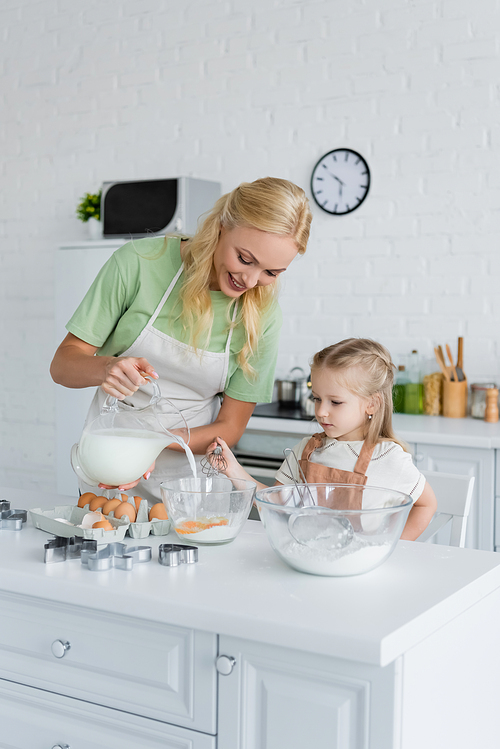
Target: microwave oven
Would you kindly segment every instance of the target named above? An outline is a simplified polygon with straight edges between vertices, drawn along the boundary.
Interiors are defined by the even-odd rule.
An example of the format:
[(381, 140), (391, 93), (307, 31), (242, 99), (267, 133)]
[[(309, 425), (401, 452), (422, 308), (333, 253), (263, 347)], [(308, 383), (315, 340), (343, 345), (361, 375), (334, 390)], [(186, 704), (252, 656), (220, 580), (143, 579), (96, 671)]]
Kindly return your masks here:
[(172, 233), (191, 235), (195, 233), (200, 215), (210, 211), (221, 194), (221, 186), (219, 182), (186, 177), (164, 179), (104, 182), (102, 186), (101, 211), (103, 226), (103, 236), (107, 238), (135, 238)]

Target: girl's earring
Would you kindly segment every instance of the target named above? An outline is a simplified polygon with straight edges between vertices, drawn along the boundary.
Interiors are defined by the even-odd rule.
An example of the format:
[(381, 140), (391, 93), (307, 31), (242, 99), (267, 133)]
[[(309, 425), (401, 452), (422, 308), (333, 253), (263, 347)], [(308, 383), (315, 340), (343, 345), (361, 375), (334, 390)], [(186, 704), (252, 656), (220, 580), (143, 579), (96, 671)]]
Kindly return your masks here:
[(368, 414), (368, 419), (371, 420), (372, 419), (372, 415), (370, 414)]

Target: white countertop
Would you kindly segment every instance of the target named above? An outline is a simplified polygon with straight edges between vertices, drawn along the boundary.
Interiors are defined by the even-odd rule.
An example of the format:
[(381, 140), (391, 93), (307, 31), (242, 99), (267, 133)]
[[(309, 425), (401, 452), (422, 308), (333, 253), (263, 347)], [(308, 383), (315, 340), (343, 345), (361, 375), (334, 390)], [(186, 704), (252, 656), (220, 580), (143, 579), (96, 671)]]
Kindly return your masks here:
[[(406, 414), (393, 414), (393, 425), (396, 435), (404, 441), (415, 443), (491, 449), (500, 447), (500, 422), (494, 423), (488, 423), (483, 420), (471, 418), (456, 419), (439, 416), (411, 415)], [(304, 436), (321, 430), (315, 420), (300, 420), (252, 416), (248, 424), (247, 429), (269, 432), (277, 432), (294, 434)]]
[[(171, 568), (158, 565), (158, 544), (179, 541), (174, 535), (126, 541), (130, 546), (149, 545), (153, 547), (153, 562), (138, 565), (130, 572), (115, 569), (105, 572), (91, 572), (77, 560), (46, 565), (43, 561), (43, 547), (50, 535), (33, 527), (29, 519), (22, 531), (0, 530), (0, 590), (142, 618), (378, 665), (386, 665), (500, 586), (500, 554), (401, 541), (390, 559), (378, 569), (358, 577), (330, 578), (302, 574), (287, 567), (272, 551), (260, 521), (248, 521), (242, 533), (228, 546), (200, 547), (198, 564)], [(37, 492), (0, 488), (0, 498), (11, 500), (11, 509), (75, 504), (75, 499)]]

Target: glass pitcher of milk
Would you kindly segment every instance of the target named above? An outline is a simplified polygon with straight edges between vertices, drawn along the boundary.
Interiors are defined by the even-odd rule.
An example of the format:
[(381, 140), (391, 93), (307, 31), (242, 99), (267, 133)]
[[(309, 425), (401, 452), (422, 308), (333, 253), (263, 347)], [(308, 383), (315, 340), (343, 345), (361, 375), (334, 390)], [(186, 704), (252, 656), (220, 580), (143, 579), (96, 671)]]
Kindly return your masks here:
[(164, 448), (175, 442), (185, 449), (189, 441), (189, 429), (185, 420), (180, 412), (169, 399), (162, 398), (158, 384), (152, 380), (153, 393), (149, 404), (142, 408), (131, 406), (111, 396), (107, 397), (101, 409), (99, 416), (84, 427), (79, 443), (72, 446), (71, 454), (71, 465), (78, 477), (87, 484), (93, 486), (100, 484), (119, 486), (134, 482), (146, 472)]

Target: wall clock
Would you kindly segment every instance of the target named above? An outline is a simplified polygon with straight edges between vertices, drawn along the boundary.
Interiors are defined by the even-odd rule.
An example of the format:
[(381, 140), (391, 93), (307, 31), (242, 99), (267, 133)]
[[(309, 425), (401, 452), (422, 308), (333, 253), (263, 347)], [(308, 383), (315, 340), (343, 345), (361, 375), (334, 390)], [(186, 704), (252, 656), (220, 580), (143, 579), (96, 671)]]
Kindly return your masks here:
[(313, 169), (311, 179), (311, 191), (314, 199), (318, 206), (328, 213), (334, 215), (341, 215), (350, 213), (360, 206), (367, 196), (370, 185), (370, 173), (368, 165), (364, 158), (357, 152), (347, 148), (340, 148), (329, 152), (321, 157)]

